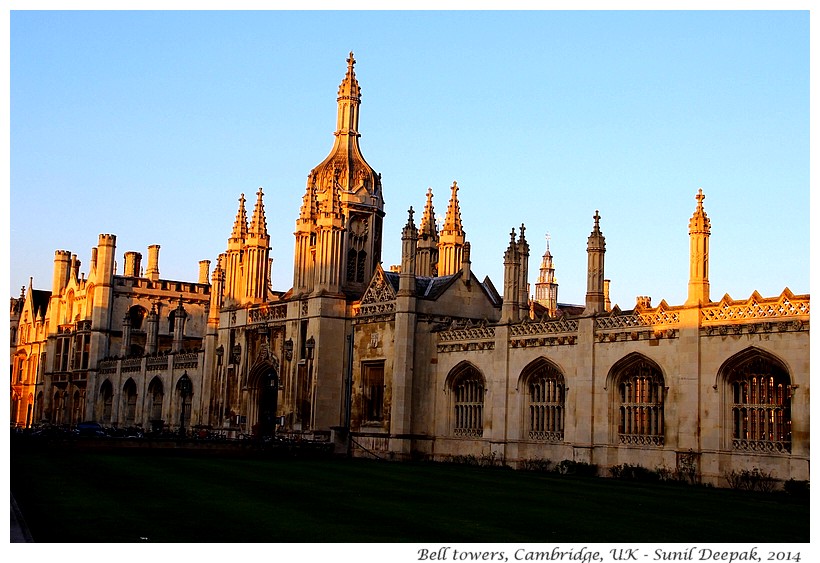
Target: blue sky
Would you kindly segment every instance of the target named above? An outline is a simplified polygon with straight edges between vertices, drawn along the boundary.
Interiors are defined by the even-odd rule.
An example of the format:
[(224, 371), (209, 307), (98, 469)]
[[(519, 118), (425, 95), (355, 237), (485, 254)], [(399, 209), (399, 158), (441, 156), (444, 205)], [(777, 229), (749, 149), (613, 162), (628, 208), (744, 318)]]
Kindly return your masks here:
[(76, 252), (85, 272), (99, 233), (116, 233), (120, 268), (123, 252), (159, 244), (162, 278), (196, 280), (199, 259), (215, 260), (225, 248), (242, 191), (249, 199), (262, 185), (272, 246), (274, 290), (291, 288), (294, 227), (308, 172), (330, 152), (335, 127), (336, 93), (352, 49), (362, 90), (361, 145), (365, 158), (382, 175), (387, 213), (383, 254), (385, 267), (400, 262), (400, 234), (409, 206), (422, 210), (428, 185), (433, 188), (436, 211), (443, 216), (453, 179), (459, 182), (463, 224), (472, 247), (473, 272), (503, 287), (503, 254), (512, 227), (525, 223), (531, 248), (530, 281), (534, 284), (549, 231), (562, 302), (583, 303), (586, 289), (586, 243), (597, 208), (607, 243), (606, 264), (613, 302), (630, 309), (639, 294), (680, 305), (686, 298), (688, 275), (688, 225), (701, 187), (712, 226), (710, 268), (711, 297), (747, 298), (755, 289), (770, 297), (789, 287), (796, 293), (809, 293), (809, 16), (807, 12), (79, 12), (11, 12), (10, 91), (11, 222), (10, 287), (13, 296), (33, 275), (35, 288), (50, 290), (54, 250)]

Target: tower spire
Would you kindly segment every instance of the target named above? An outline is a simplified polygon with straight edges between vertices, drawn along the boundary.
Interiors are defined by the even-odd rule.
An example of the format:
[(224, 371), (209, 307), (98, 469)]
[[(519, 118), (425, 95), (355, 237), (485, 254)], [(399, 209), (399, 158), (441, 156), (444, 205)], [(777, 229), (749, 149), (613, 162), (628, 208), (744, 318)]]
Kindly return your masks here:
[(451, 195), (443, 226), (440, 233), (438, 246), (439, 250), (438, 275), (445, 276), (454, 274), (461, 269), (463, 247), (465, 240), (465, 233), (462, 227), (460, 209), (457, 192), (459, 188), (455, 180), (451, 188)]
[(358, 110), (361, 99), (361, 90), (355, 75), (354, 66), (356, 62), (352, 50), (347, 60), (348, 65), (346, 74), (339, 87), (337, 100), (338, 104), (337, 123), (336, 136), (348, 134), (358, 137), (358, 120), (359, 114)]
[(337, 102), (337, 119), (333, 146), (325, 159), (310, 172), (299, 216), (296, 223), (294, 265), (294, 292), (298, 294), (308, 293), (338, 295), (355, 295), (363, 292), (381, 258), (382, 224), (384, 216), (381, 177), (363, 158), (359, 145), (359, 111), (361, 92), (356, 76), (354, 55), (350, 51), (345, 75), (338, 89)]
[(249, 233), (257, 237), (267, 237), (268, 235), (263, 200), (263, 188), (260, 186), (257, 193), (257, 199), (254, 208), (249, 228)]
[(550, 317), (555, 317), (557, 313), (557, 298), (558, 284), (555, 277), (555, 271), (553, 263), (553, 258), (550, 249), (550, 234), (546, 233), (546, 250), (542, 257), (539, 273), (538, 280), (535, 286), (535, 301), (546, 308)]
[(245, 207), (245, 200), (244, 193), (241, 193), (239, 200), (239, 206), (236, 217), (231, 236), (232, 239), (244, 239), (248, 232), (247, 215)]
[(708, 275), (709, 257), (710, 222), (703, 207), (704, 194), (701, 188), (695, 198), (697, 202), (696, 209), (689, 222), (690, 248), (690, 274), (687, 304), (691, 305), (710, 302), (709, 294), (710, 288)]
[(600, 216), (597, 209), (593, 217), (594, 221), (593, 230), (588, 238), (587, 248), (588, 258), (588, 265), (586, 303), (585, 314), (593, 314), (605, 312), (604, 277), (604, 267), (605, 239), (600, 228)]
[(430, 277), (435, 277), (437, 274), (438, 248), (439, 236), (435, 218), (435, 214), (432, 201), (433, 197), (432, 188), (428, 187), (426, 200), (421, 221), (417, 249), (417, 254), (416, 273), (421, 276)]

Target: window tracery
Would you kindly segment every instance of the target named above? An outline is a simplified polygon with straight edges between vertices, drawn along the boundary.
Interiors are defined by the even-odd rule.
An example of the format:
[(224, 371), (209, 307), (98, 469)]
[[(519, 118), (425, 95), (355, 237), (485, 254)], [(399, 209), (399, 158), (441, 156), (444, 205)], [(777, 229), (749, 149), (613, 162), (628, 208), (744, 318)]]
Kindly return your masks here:
[(453, 379), (452, 388), (454, 403), (454, 412), (453, 427), (454, 435), (460, 437), (481, 437), (483, 433), (483, 413), (485, 390), (483, 377), (473, 366), (467, 366)]
[(731, 404), (732, 430), (732, 448), (736, 450), (778, 452), (791, 452), (791, 388), (788, 374), (782, 367), (762, 356), (755, 356), (732, 369), (728, 375), (727, 382)]
[(658, 367), (647, 359), (641, 358), (624, 367), (616, 379), (618, 410), (618, 438), (620, 443), (642, 445), (664, 445), (664, 384), (663, 377)]
[(565, 385), (563, 376), (559, 370), (551, 364), (545, 361), (540, 361), (534, 365), (527, 376), (527, 407), (525, 411), (527, 419), (528, 438), (532, 440), (545, 441), (563, 441), (564, 419)]

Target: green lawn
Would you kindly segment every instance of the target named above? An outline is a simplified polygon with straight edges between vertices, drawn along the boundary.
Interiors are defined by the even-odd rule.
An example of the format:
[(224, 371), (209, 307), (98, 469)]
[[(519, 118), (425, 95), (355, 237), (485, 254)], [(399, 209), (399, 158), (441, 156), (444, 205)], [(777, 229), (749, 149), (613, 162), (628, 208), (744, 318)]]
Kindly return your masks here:
[(146, 538), (152, 542), (582, 542), (809, 542), (809, 502), (781, 495), (578, 477), (430, 463), (396, 463), (360, 460), (311, 460), (239, 459), (147, 453), (96, 453), (12, 447), (10, 466), (12, 490), (36, 542), (131, 542)]

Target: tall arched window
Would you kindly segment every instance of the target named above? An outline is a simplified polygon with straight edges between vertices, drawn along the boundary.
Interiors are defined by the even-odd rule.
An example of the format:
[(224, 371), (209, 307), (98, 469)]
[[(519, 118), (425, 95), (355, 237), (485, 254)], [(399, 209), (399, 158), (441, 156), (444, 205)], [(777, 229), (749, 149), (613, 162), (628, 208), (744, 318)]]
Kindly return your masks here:
[(149, 415), (149, 421), (160, 421), (163, 419), (162, 414), (162, 410), (164, 395), (163, 386), (161, 380), (156, 376), (149, 385), (148, 390), (148, 394), (151, 401)]
[(525, 421), (525, 438), (541, 441), (563, 441), (565, 389), (564, 377), (558, 368), (553, 364), (543, 359), (539, 359), (528, 366), (522, 373), (522, 380), (525, 384), (526, 394), (526, 402), (524, 411)]
[(455, 436), (466, 437), (482, 437), (484, 423), (483, 416), (484, 399), (485, 393), (484, 378), (478, 370), (471, 365), (465, 364), (453, 375), (451, 387), (453, 398), (453, 432)]
[(72, 397), (72, 424), (76, 424), (82, 421), (83, 405), (82, 395), (79, 391), (75, 391)]
[(135, 382), (129, 378), (126, 382), (123, 388), (124, 417), (124, 422), (125, 426), (133, 426), (136, 421), (136, 413), (137, 391)]
[(34, 421), (39, 422), (43, 420), (43, 408), (44, 396), (42, 392), (38, 392), (35, 402), (35, 408)]
[(178, 399), (178, 412), (180, 416), (180, 428), (187, 428), (190, 424), (192, 404), (193, 386), (192, 382), (186, 371), (180, 378), (177, 383), (176, 388)]
[(791, 452), (791, 393), (790, 378), (786, 369), (780, 362), (757, 351), (747, 351), (728, 363), (729, 367), (725, 371), (728, 401), (731, 412), (732, 449), (744, 451)]
[(657, 364), (639, 354), (634, 354), (615, 366), (614, 379), (617, 405), (618, 441), (622, 444), (651, 445), (664, 445), (664, 382), (662, 374)]
[(112, 420), (113, 389), (110, 381), (106, 379), (100, 387), (99, 399), (101, 404), (101, 422), (105, 424), (110, 424)]

